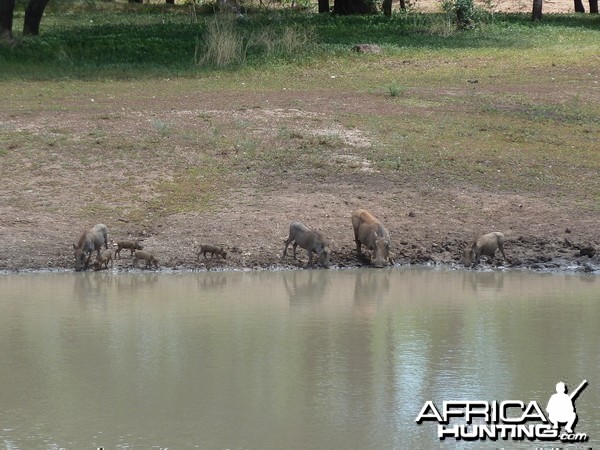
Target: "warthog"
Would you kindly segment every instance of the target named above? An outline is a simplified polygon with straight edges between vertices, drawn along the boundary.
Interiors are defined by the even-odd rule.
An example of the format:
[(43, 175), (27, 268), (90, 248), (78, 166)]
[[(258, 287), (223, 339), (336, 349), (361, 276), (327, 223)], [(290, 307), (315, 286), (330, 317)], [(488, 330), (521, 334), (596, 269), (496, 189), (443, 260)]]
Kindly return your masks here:
[(142, 250), (144, 246), (137, 241), (138, 240), (133, 241), (127, 240), (118, 241), (114, 244), (118, 247), (115, 252), (115, 258), (119, 259), (121, 250), (125, 249), (129, 249), (131, 257), (135, 252), (137, 250)]
[(360, 258), (361, 252), (361, 245), (365, 245), (366, 248), (371, 251), (371, 263), (374, 267), (381, 268), (387, 263), (393, 264), (393, 260), (390, 255), (390, 241), (388, 232), (380, 221), (369, 212), (363, 209), (358, 209), (352, 215), (352, 221), (357, 252)]
[(142, 260), (146, 261), (146, 268), (151, 267), (153, 264), (157, 269), (159, 264), (159, 260), (152, 255), (151, 253), (144, 251), (136, 251), (135, 254), (133, 262), (133, 267), (136, 267), (137, 265), (138, 260)]
[(113, 255), (113, 254), (112, 250), (108, 249), (101, 252), (101, 253), (97, 259), (94, 263), (94, 270), (101, 270), (103, 265), (107, 270), (108, 268), (108, 263), (110, 262), (112, 268), (114, 264)]
[(506, 260), (506, 256), (504, 252), (504, 234), (500, 232), (493, 232), (480, 236), (471, 246), (467, 246), (464, 251), (464, 265), (469, 267), (472, 263), (473, 268), (480, 262), (480, 258), (483, 254), (491, 261), (495, 255), (496, 249), (500, 249), (500, 250), (505, 261)]
[(224, 259), (226, 259), (227, 253), (222, 247), (216, 245), (208, 244), (202, 244), (201, 246), (200, 244), (200, 249), (197, 256), (197, 261), (198, 259), (199, 261), (201, 253), (206, 258), (207, 258), (206, 254), (211, 252), (211, 258), (213, 258), (215, 254), (219, 255)]
[(103, 244), (108, 250), (108, 234), (109, 232), (107, 226), (103, 224), (97, 224), (88, 231), (82, 234), (77, 243), (78, 244), (73, 244), (75, 261), (75, 271), (87, 270), (93, 252), (96, 251), (98, 259), (100, 256), (100, 250)]
[(300, 222), (291, 222), (290, 227), (289, 236), (285, 242), (285, 246), (282, 258), (286, 256), (288, 247), (291, 242), (293, 242), (293, 258), (296, 259), (296, 248), (299, 246), (308, 251), (309, 262), (308, 260), (309, 267), (313, 265), (313, 252), (317, 254), (319, 264), (326, 268), (329, 268), (330, 262), (330, 250), (328, 245), (328, 241), (320, 232), (310, 229)]

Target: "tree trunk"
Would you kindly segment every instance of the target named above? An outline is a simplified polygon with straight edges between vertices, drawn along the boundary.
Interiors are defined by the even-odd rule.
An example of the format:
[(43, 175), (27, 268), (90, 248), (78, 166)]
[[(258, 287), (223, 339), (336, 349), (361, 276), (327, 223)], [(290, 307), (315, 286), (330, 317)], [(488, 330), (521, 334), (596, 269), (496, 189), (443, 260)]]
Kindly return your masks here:
[(0, 0), (0, 40), (6, 40), (8, 43), (13, 41), (12, 31), (13, 19), (13, 13), (15, 4), (15, 0)]
[(43, 14), (45, 8), (49, 0), (29, 0), (25, 11), (25, 15), (23, 31), (23, 35), (39, 35), (39, 28), (40, 24)]
[(580, 13), (585, 13), (585, 9), (582, 0), (574, 0), (574, 6), (575, 12)]
[(392, 0), (383, 0), (382, 7), (383, 11), (385, 16), (391, 16), (392, 10)]
[(598, 4), (598, 0), (589, 0), (589, 3), (590, 13), (594, 14), (598, 14), (599, 13)]
[(329, 11), (329, 0), (318, 0), (318, 12), (321, 13), (328, 13)]
[(373, 14), (377, 13), (374, 1), (370, 0), (335, 0), (334, 4), (333, 13), (341, 15), (362, 14)]
[(541, 21), (542, 19), (542, 14), (543, 0), (533, 0), (533, 2), (532, 21)]
[(166, 3), (169, 4), (174, 4), (174, 0), (166, 0)]
[(407, 10), (406, 9), (406, 5), (405, 0), (400, 0), (400, 9), (403, 11)]

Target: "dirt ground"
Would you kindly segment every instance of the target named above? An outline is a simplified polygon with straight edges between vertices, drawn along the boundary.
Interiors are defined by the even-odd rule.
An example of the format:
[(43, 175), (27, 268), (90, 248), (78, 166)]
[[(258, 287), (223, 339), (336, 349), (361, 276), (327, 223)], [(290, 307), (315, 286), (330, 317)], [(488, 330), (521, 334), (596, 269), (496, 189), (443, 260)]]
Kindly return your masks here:
[[(356, 257), (350, 214), (357, 207), (367, 207), (382, 220), (390, 232), (392, 249), (396, 265), (419, 264), (461, 267), (462, 250), (471, 236), (492, 230), (502, 230), (506, 235), (505, 249), (509, 261), (503, 262), (499, 255), (491, 265), (484, 261), (480, 266), (481, 271), (496, 266), (558, 271), (595, 272), (600, 266), (599, 256), (581, 256), (587, 247), (598, 248), (597, 219), (574, 215), (573, 211), (555, 210), (536, 199), (479, 192), (446, 192), (441, 195), (424, 195), (414, 186), (389, 186), (382, 178), (358, 195), (352, 180), (330, 180), (313, 189), (293, 181), (289, 190), (257, 191), (251, 188), (241, 189), (229, 198), (230, 206), (218, 212), (177, 214), (163, 218), (149, 226), (132, 225), (118, 218), (104, 218), (113, 239), (140, 239), (144, 247), (160, 259), (161, 269), (196, 270), (301, 268), (307, 265), (307, 253), (298, 247), (298, 262), (291, 259), (291, 245), (286, 259), (281, 257), (290, 220), (300, 220), (322, 232), (331, 242), (333, 268), (353, 267), (369, 264), (366, 259), (360, 260)], [(2, 240), (0, 251), (0, 269), (8, 271), (68, 269), (73, 268), (73, 255), (70, 245), (77, 240), (81, 225), (75, 221), (33, 211), (19, 211), (17, 216), (12, 208), (0, 207), (0, 233)], [(226, 259), (197, 257), (199, 243), (215, 243), (223, 246), (229, 251)], [(457, 203), (478, 204), (483, 212), (478, 219), (467, 221), (455, 212)], [(124, 249), (113, 270), (132, 270), (132, 259)], [(385, 199), (383, 193), (389, 191), (404, 198), (403, 204), (393, 207)], [(43, 236), (38, 235), (40, 228), (46, 229)], [(494, 204), (495, 208), (485, 208), (484, 204)]]
[[(357, 259), (350, 216), (356, 208), (366, 208), (380, 218), (389, 231), (396, 264), (439, 264), (459, 268), (464, 247), (481, 234), (501, 230), (506, 236), (507, 262), (497, 257), (493, 266), (563, 271), (599, 272), (600, 264), (599, 214), (578, 207), (576, 200), (548, 202), (549, 192), (529, 193), (490, 191), (468, 185), (435, 184), (436, 173), (429, 179), (391, 177), (370, 166), (368, 160), (357, 158), (351, 150), (370, 147), (370, 137), (357, 128), (342, 127), (327, 117), (386, 109), (386, 99), (363, 92), (347, 93), (320, 91), (307, 94), (278, 90), (191, 94), (186, 91), (142, 96), (132, 101), (131, 96), (107, 93), (103, 99), (90, 97), (83, 85), (62, 100), (59, 108), (49, 107), (44, 98), (24, 101), (11, 94), (0, 111), (0, 128), (15, 136), (0, 151), (0, 271), (73, 269), (73, 246), (82, 232), (100, 221), (108, 226), (111, 240), (137, 239), (160, 260), (161, 270), (265, 269), (306, 267), (306, 251), (299, 249), (299, 261), (281, 257), (290, 222), (297, 219), (322, 232), (331, 242), (333, 268), (356, 267), (368, 262)], [(335, 134), (342, 146), (336, 155), (341, 164), (354, 165), (354, 172), (339, 171), (315, 178), (309, 169), (291, 167), (283, 174), (261, 169), (254, 176), (226, 180), (215, 206), (186, 212), (138, 216), (127, 212), (141, 210), (158, 196), (155, 188), (161, 179), (173, 180), (172, 159), (202, 167), (199, 151), (213, 151), (211, 143), (226, 141), (228, 136), (217, 136), (215, 130), (233, 122), (238, 133), (251, 135), (255, 142), (273, 142), (282, 131), (303, 137)], [(120, 139), (146, 139), (150, 134), (159, 136), (147, 145), (135, 147), (135, 156), (114, 150)], [(227, 259), (198, 257), (198, 244), (213, 243), (226, 247)], [(572, 11), (572, 2), (545, 2), (544, 12)], [(529, 10), (529, 3), (498, 1), (497, 10)], [(132, 258), (124, 251), (114, 270), (132, 270)], [(241, 150), (232, 144), (230, 149), (212, 156), (225, 160)], [(190, 133), (201, 133), (198, 141), (189, 138)], [(156, 89), (170, 89), (167, 81)], [(490, 84), (490, 96), (498, 88)], [(162, 149), (152, 148), (157, 141)]]
[[(492, 266), (538, 269), (542, 270), (594, 272), (600, 268), (600, 256), (594, 252), (600, 245), (597, 214), (584, 213), (574, 204), (550, 205), (544, 194), (524, 195), (485, 191), (471, 187), (437, 186), (425, 180), (391, 178), (370, 166), (368, 161), (358, 161), (354, 173), (340, 172), (314, 179), (310, 173), (290, 167), (284, 177), (272, 176), (268, 171), (226, 186), (217, 206), (203, 211), (166, 214), (135, 221), (126, 214), (117, 215), (109, 208), (124, 201), (141, 204), (153, 196), (150, 174), (139, 174), (134, 166), (129, 173), (138, 189), (126, 195), (123, 189), (101, 189), (108, 195), (98, 196), (98, 186), (109, 186), (119, 182), (123, 164), (110, 157), (93, 159), (93, 148), (88, 151), (90, 160), (81, 166), (81, 160), (59, 160), (36, 165), (36, 149), (12, 148), (15, 159), (4, 158), (0, 191), (0, 271), (73, 269), (72, 246), (82, 231), (101, 221), (109, 227), (111, 239), (140, 239), (145, 247), (159, 258), (162, 270), (215, 270), (297, 268), (306, 266), (306, 251), (298, 249), (299, 261), (281, 257), (290, 222), (297, 219), (320, 231), (331, 240), (333, 268), (356, 267), (369, 262), (357, 259), (350, 217), (355, 208), (366, 208), (381, 219), (390, 232), (392, 251), (397, 265), (414, 264), (434, 264), (459, 267), (464, 246), (482, 233), (501, 230), (506, 236), (507, 262), (497, 257)], [(193, 125), (208, 114), (238, 120), (243, 116), (250, 132), (264, 136), (276, 133), (283, 122), (293, 130), (318, 133), (307, 129), (317, 116), (327, 116), (332, 108), (355, 108), (362, 99), (346, 98), (344, 105), (337, 104), (323, 92), (311, 97), (302, 110), (292, 107), (294, 96), (268, 92), (240, 94), (230, 101), (221, 94), (203, 94), (201, 109), (194, 98), (180, 97), (167, 109), (161, 100), (146, 98), (127, 106), (137, 112), (121, 116), (114, 123), (104, 124), (97, 118), (124, 105), (120, 99), (114, 98), (93, 110), (66, 105), (62, 112), (27, 110), (3, 115), (3, 127), (28, 133), (55, 131), (74, 143), (88, 136), (100, 126), (111, 135), (134, 130), (141, 135), (152, 130), (148, 118), (160, 112), (178, 117), (178, 126)], [(197, 257), (198, 245), (203, 243), (221, 244), (229, 251), (226, 259)], [(368, 138), (352, 128), (340, 137), (347, 148), (369, 145)], [(114, 270), (132, 270), (132, 258), (123, 250), (122, 258), (116, 261)], [(173, 152), (193, 160), (193, 146), (180, 149), (175, 144)], [(237, 105), (257, 103), (264, 107), (244, 109)], [(86, 211), (71, 207), (90, 201)], [(480, 270), (490, 269), (490, 264), (484, 262)], [(153, 170), (161, 166), (159, 156)], [(168, 172), (153, 175), (170, 177)]]
[[(475, 4), (477, 5), (496, 12), (510, 12), (529, 13), (532, 9), (532, 2), (524, 0), (499, 0), (488, 2), (479, 0), (475, 0)], [(574, 5), (573, 1), (563, 0), (552, 1), (546, 0), (543, 3), (543, 13), (569, 13), (574, 12)], [(417, 10), (429, 12), (439, 10), (439, 1), (435, 0), (417, 0), (415, 7)], [(589, 6), (586, 4), (586, 12)]]

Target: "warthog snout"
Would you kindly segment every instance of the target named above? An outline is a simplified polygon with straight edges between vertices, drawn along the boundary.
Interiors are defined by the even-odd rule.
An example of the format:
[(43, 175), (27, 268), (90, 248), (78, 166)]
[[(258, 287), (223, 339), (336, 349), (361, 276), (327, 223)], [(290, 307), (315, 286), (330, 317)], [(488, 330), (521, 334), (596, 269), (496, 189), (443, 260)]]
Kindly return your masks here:
[(371, 261), (374, 267), (379, 268), (383, 268), (389, 259), (389, 241), (388, 241), (382, 237), (376, 238), (375, 244), (373, 250)]
[(464, 251), (463, 262), (465, 266), (470, 266), (474, 260), (475, 258), (474, 252), (472, 248), (468, 247), (464, 249)]
[(319, 262), (323, 267), (328, 269), (330, 266), (330, 250), (328, 246), (325, 246), (321, 252), (319, 256)]
[(74, 252), (75, 262), (75, 271), (81, 271), (86, 269), (87, 261), (86, 255), (85, 254), (83, 250), (79, 248), (75, 248)]

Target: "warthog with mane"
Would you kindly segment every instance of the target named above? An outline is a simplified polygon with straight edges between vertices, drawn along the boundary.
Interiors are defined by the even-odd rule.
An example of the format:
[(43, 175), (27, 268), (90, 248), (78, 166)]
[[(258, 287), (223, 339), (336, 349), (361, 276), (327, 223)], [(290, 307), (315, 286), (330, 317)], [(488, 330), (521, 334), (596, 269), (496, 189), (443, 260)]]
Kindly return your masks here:
[(389, 233), (380, 221), (369, 212), (363, 209), (358, 209), (352, 215), (352, 221), (357, 252), (360, 258), (361, 252), (361, 245), (364, 245), (367, 249), (371, 251), (371, 263), (374, 267), (381, 268), (387, 263), (394, 264), (390, 254), (390, 242)]
[(474, 267), (478, 265), (480, 261), (480, 257), (484, 255), (491, 261), (493, 258), (497, 249), (499, 248), (505, 261), (506, 260), (506, 256), (504, 252), (504, 234), (500, 232), (493, 232), (480, 236), (471, 246), (467, 246), (464, 251), (464, 265), (468, 266), (472, 265)]
[(73, 244), (75, 261), (75, 271), (87, 270), (93, 252), (97, 251), (97, 258), (100, 258), (100, 250), (103, 244), (108, 250), (108, 234), (109, 232), (107, 226), (103, 224), (97, 224), (86, 232), (82, 234), (77, 243), (78, 244)]
[(313, 252), (317, 254), (319, 264), (326, 268), (329, 268), (330, 262), (330, 251), (328, 241), (320, 232), (310, 229), (301, 222), (291, 222), (290, 227), (289, 236), (285, 242), (285, 246), (282, 258), (286, 256), (289, 244), (293, 242), (293, 258), (296, 259), (296, 250), (297, 246), (307, 250), (309, 259), (308, 263), (311, 267), (313, 264)]

